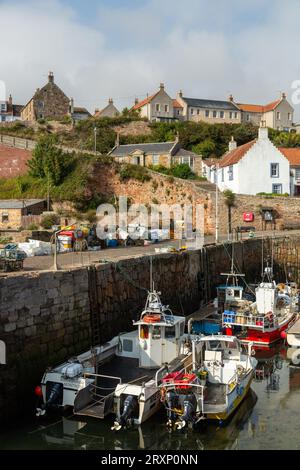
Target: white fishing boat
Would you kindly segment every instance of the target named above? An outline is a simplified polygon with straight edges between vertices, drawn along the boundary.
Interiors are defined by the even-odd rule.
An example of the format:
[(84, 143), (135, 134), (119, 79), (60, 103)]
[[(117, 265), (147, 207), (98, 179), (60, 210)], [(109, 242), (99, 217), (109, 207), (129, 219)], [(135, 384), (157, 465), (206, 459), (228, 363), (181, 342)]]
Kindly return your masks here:
[(257, 361), (252, 355), (251, 343), (248, 347), (248, 352), (243, 352), (241, 342), (235, 337), (230, 337), (222, 335), (212, 335), (193, 340), (192, 345), (193, 369), (187, 373), (184, 369), (176, 374), (168, 374), (162, 379), (161, 390), (161, 398), (165, 405), (168, 417), (167, 426), (174, 429), (181, 429), (189, 424), (194, 426), (202, 419), (224, 421), (229, 418), (246, 396), (252, 381)]
[(69, 406), (73, 407), (74, 414), (99, 418), (104, 418), (109, 414), (115, 412), (116, 418), (113, 429), (118, 430), (129, 424), (140, 424), (145, 421), (156, 412), (161, 405), (159, 387), (160, 379), (167, 371), (172, 372), (184, 368), (188, 370), (192, 365), (192, 353), (191, 336), (185, 333), (185, 317), (173, 315), (169, 307), (162, 305), (159, 292), (153, 291), (148, 294), (145, 307), (138, 321), (134, 322), (135, 330), (130, 332), (120, 334), (107, 343), (83, 354), (45, 372), (40, 386), (35, 389), (39, 399), (36, 411), (37, 415), (43, 415), (50, 409), (62, 409)]

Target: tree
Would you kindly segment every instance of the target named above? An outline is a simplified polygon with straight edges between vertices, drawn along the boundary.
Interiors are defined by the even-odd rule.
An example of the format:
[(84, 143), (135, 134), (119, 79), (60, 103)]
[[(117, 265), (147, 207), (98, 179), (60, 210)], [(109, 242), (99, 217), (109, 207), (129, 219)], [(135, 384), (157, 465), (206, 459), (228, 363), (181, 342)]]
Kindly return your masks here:
[(192, 147), (192, 151), (197, 154), (200, 155), (202, 155), (203, 158), (207, 158), (213, 155), (215, 151), (216, 147), (215, 143), (210, 139), (207, 139), (202, 142)]
[(225, 199), (225, 203), (228, 209), (228, 232), (230, 236), (232, 233), (232, 207), (234, 207), (235, 203), (235, 193), (228, 189), (223, 192), (223, 195)]
[(51, 136), (47, 136), (41, 138), (34, 150), (32, 158), (28, 163), (30, 170), (30, 174), (35, 177), (49, 179), (56, 186), (60, 184), (66, 175), (69, 168), (71, 157), (70, 155), (65, 153), (55, 145), (55, 139)]

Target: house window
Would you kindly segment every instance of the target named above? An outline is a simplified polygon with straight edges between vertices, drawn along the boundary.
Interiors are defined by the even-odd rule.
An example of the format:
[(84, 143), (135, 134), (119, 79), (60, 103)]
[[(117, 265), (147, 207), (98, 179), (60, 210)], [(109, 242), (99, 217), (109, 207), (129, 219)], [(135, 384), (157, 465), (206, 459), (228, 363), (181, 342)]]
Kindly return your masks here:
[(279, 176), (279, 164), (277, 163), (271, 163), (270, 168), (270, 174), (271, 178), (278, 178)]
[(6, 112), (6, 104), (4, 103), (5, 104), (1, 104), (1, 111)]
[(156, 113), (157, 112), (161, 111), (160, 110), (160, 104), (157, 103), (155, 106)]
[(2, 213), (2, 223), (8, 223), (9, 221), (9, 214), (7, 213)]
[(248, 121), (250, 121), (250, 114), (247, 114), (246, 119)]
[(6, 119), (5, 116), (1, 116), (1, 121), (4, 122), (5, 122)]
[(158, 165), (159, 163), (159, 155), (152, 155), (152, 164), (154, 165)]
[(216, 118), (217, 116), (217, 111), (213, 111), (213, 118)]
[(273, 184), (272, 187), (272, 193), (275, 194), (282, 194), (282, 184)]
[(186, 156), (181, 158), (181, 162), (182, 164), (186, 164), (190, 166), (191, 168), (191, 160), (189, 156)]
[(192, 107), (191, 109), (191, 115), (195, 114), (194, 113), (194, 109)]
[(239, 113), (235, 112), (235, 119), (238, 119), (238, 114)]
[(165, 105), (165, 107), (164, 108), (166, 113), (169, 113), (169, 105)]
[(229, 166), (228, 173), (228, 177), (229, 181), (232, 181), (234, 179), (233, 176), (233, 166), (231, 166), (233, 165)]
[(224, 182), (224, 168), (222, 168), (221, 173), (221, 182)]
[(224, 119), (224, 111), (221, 111), (220, 114), (220, 118)]
[(290, 113), (288, 113), (288, 120), (291, 121), (292, 119), (292, 114)]
[(276, 114), (277, 120), (280, 120), (281, 117), (280, 112), (277, 112)]
[(209, 110), (206, 110), (205, 113), (205, 117), (208, 118), (210, 117), (210, 113)]
[(177, 110), (177, 115), (180, 115), (180, 110)]
[(233, 113), (231, 112), (229, 112), (229, 118), (232, 119), (233, 115)]
[(200, 115), (200, 109), (197, 109), (197, 115)]
[(296, 180), (300, 180), (300, 168), (296, 168), (295, 171), (295, 176)]

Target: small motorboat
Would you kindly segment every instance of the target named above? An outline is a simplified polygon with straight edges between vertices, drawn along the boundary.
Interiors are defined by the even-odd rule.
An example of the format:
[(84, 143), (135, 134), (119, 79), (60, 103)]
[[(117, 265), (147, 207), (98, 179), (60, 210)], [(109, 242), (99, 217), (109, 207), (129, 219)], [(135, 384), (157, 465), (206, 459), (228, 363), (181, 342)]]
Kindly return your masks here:
[(254, 374), (257, 361), (252, 355), (253, 351), (250, 343), (247, 351), (243, 352), (241, 343), (237, 338), (223, 335), (213, 335), (200, 338), (192, 341), (193, 368), (189, 371), (183, 370), (173, 374), (166, 374), (160, 386), (161, 398), (167, 411), (167, 427), (179, 430), (189, 425), (193, 426), (202, 420), (215, 420), (222, 422), (228, 419), (244, 399), (250, 387)]
[(103, 419), (112, 412), (116, 414), (113, 430), (119, 430), (130, 424), (140, 424), (145, 421), (157, 411), (161, 405), (159, 385), (163, 375), (183, 369), (188, 370), (192, 367), (192, 345), (191, 340), (196, 337), (185, 333), (185, 317), (173, 315), (169, 307), (162, 304), (159, 293), (153, 290), (148, 293), (145, 307), (138, 321), (134, 322), (135, 330), (120, 334), (107, 343), (94, 349), (69, 360), (58, 366), (47, 370), (44, 374), (40, 386), (36, 387), (36, 394), (39, 398), (35, 413), (39, 416), (43, 415), (50, 410), (72, 407), (75, 415), (86, 416)]

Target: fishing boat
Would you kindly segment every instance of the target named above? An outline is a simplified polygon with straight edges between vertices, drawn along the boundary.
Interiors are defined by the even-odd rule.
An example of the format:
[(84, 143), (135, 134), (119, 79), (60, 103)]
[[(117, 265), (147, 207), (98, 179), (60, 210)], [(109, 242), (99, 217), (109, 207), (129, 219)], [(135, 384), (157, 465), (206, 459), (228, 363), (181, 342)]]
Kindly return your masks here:
[(45, 372), (40, 386), (35, 389), (40, 400), (35, 411), (38, 416), (43, 415), (50, 409), (62, 409), (71, 406), (75, 415), (86, 416), (103, 419), (111, 413), (116, 413), (113, 429), (118, 430), (129, 424), (140, 424), (145, 421), (156, 412), (161, 405), (160, 400), (159, 385), (161, 376), (167, 372), (174, 372), (183, 368), (189, 370), (192, 364), (191, 337), (185, 333), (185, 317), (173, 315), (169, 307), (162, 304), (159, 293), (154, 290), (148, 293), (145, 307), (138, 321), (134, 322), (135, 330), (120, 334), (107, 343), (83, 354)]
[(222, 317), (222, 325), (227, 335), (236, 335), (244, 342), (251, 342), (258, 346), (268, 346), (282, 339), (282, 333), (295, 321), (298, 311), (298, 299), (299, 295), (296, 283), (284, 283), (277, 284), (270, 278), (264, 279), (255, 290), (255, 301), (242, 299), (243, 287), (239, 286), (227, 286), (225, 290), (225, 296), (224, 309)]
[(172, 429), (179, 430), (189, 425), (193, 426), (202, 420), (216, 420), (220, 422), (226, 421), (234, 412), (246, 396), (251, 384), (257, 362), (252, 355), (252, 345), (248, 344), (248, 352), (243, 352), (241, 343), (237, 338), (223, 335), (212, 335), (203, 337), (192, 341), (192, 350), (193, 366), (191, 371), (187, 373), (184, 369), (175, 374), (169, 374), (165, 375), (160, 386), (162, 400), (167, 410), (167, 426)]

